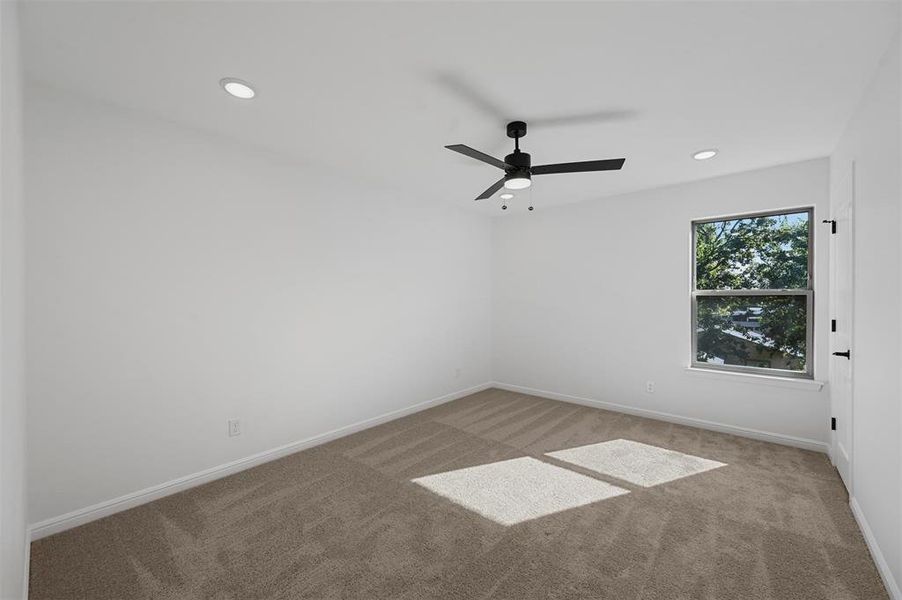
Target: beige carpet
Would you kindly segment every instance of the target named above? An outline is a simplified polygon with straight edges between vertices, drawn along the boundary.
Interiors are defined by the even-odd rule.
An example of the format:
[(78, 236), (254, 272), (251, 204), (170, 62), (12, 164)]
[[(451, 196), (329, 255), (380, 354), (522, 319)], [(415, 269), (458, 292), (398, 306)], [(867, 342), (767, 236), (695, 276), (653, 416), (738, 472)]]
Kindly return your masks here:
[[(31, 599), (153, 599), (480, 599), (747, 600), (882, 599), (887, 597), (847, 503), (846, 492), (825, 456), (821, 454), (498, 390), (485, 391), (36, 542), (32, 546)], [(521, 457), (530, 457), (567, 471), (560, 480), (587, 483), (586, 504), (510, 525), (499, 524), (410, 480)], [(718, 467), (647, 487), (597, 472), (606, 468), (597, 454), (582, 458), (591, 469), (548, 457), (549, 453), (613, 440), (629, 440), (721, 463)], [(626, 490), (616, 495), (590, 496), (596, 485), (584, 477)], [(553, 501), (565, 506), (570, 499), (563, 483)], [(458, 485), (459, 475), (441, 479), (443, 485)], [(530, 473), (558, 473), (541, 465)], [(513, 461), (520, 468), (537, 466), (533, 462)], [(482, 477), (498, 465), (474, 471)]]

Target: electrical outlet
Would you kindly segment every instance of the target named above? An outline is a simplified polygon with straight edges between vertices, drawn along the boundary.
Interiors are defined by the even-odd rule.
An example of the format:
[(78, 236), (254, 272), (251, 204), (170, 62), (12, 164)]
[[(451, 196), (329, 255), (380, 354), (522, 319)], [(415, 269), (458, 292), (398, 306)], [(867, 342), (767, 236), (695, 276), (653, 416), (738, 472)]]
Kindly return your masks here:
[(458, 369), (455, 369), (454, 377), (457, 379), (458, 378), (460, 378), (462, 370), (460, 368), (456, 368)]
[(241, 425), (239, 419), (229, 419), (228, 422), (228, 434), (230, 437), (237, 436), (241, 435)]
[(647, 381), (646, 384), (646, 392), (649, 393), (654, 393), (655, 391), (655, 382), (653, 381)]

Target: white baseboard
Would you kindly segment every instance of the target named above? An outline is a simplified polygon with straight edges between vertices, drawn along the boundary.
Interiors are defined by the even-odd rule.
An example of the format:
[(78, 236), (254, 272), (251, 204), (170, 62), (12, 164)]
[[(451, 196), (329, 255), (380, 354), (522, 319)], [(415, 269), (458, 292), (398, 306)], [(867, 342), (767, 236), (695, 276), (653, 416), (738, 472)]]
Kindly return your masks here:
[(889, 595), (892, 600), (902, 600), (902, 592), (893, 575), (889, 565), (886, 560), (879, 546), (872, 530), (860, 506), (854, 497), (850, 497), (850, 506), (853, 514), (865, 539), (866, 543)]
[(366, 429), (490, 388), (492, 384), (489, 382), (454, 392), (311, 437), (284, 445), (131, 493), (32, 524), (30, 528), (30, 539), (37, 540), (87, 523), (232, 474)]
[(493, 387), (505, 390), (526, 394), (623, 413), (740, 436), (825, 453), (829, 452), (829, 444), (815, 440), (768, 432), (668, 413), (598, 400), (553, 392), (500, 382), (494, 382)]
[(23, 595), (22, 600), (27, 600), (29, 596), (30, 568), (30, 549), (32, 538), (30, 528), (26, 528), (25, 535), (25, 550), (23, 572), (24, 570), (23, 579)]

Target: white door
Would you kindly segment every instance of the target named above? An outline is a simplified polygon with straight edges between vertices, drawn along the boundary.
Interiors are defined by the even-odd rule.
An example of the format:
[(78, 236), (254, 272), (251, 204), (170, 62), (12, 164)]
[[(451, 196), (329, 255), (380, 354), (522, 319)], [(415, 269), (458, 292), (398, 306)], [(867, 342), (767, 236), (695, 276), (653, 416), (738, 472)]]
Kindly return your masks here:
[[(831, 299), (830, 368), (830, 379), (832, 415), (835, 420), (835, 428), (832, 438), (832, 449), (833, 461), (848, 490), (852, 492), (853, 412), (852, 379), (855, 356), (852, 344), (853, 262), (853, 215), (855, 188), (855, 164), (851, 163), (844, 166), (831, 191), (831, 207), (836, 233), (830, 235), (831, 245)], [(850, 355), (844, 356), (847, 351)]]

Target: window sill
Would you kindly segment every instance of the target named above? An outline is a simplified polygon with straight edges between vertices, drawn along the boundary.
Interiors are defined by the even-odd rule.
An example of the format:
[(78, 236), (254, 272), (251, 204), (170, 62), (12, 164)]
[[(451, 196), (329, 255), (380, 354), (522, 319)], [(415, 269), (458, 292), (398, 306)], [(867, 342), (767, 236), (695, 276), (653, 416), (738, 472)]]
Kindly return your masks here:
[(815, 391), (819, 391), (824, 387), (824, 382), (810, 379), (797, 379), (765, 375), (732, 372), (696, 367), (685, 367), (685, 371), (693, 375), (742, 383), (760, 384), (793, 389)]

